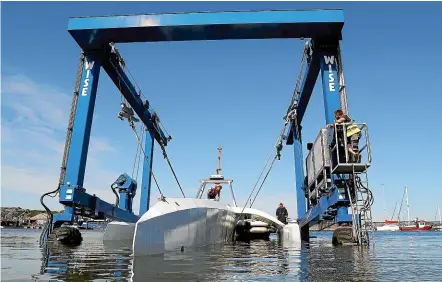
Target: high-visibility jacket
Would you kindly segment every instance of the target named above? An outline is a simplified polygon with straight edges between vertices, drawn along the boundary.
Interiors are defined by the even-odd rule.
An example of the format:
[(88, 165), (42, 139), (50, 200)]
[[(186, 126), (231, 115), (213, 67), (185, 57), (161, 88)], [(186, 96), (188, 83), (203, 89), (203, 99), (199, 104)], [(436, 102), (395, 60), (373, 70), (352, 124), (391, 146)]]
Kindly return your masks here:
[(346, 126), (346, 133), (347, 137), (349, 137), (362, 131), (360, 129), (357, 124), (352, 123)]

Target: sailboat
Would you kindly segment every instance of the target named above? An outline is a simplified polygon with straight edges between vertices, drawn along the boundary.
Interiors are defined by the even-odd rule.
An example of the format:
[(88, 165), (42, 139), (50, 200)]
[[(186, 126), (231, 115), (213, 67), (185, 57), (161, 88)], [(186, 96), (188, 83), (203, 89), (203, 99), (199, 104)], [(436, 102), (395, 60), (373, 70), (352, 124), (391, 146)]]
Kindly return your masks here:
[(438, 205), (437, 209), (437, 213), (436, 218), (438, 215), (439, 219), (439, 225), (437, 226), (433, 226), (433, 230), (435, 230), (442, 231), (442, 220), (440, 208)]
[[(397, 202), (396, 205), (392, 215), (391, 220), (385, 219), (385, 224), (382, 226), (375, 227), (376, 231), (399, 231), (399, 227), (398, 222), (397, 220), (392, 220), (392, 219), (394, 216), (395, 210), (396, 212)], [(384, 201), (383, 200), (384, 210), (386, 214), (385, 197), (385, 189), (383, 184), (381, 184), (383, 193), (383, 197)]]
[(407, 215), (408, 225), (398, 227), (400, 228), (400, 231), (428, 231), (432, 229), (432, 226), (430, 225), (426, 225), (425, 221), (421, 220), (420, 221), (417, 217), (416, 220), (415, 219), (414, 224), (411, 224), (410, 219), (409, 208), (408, 195), (408, 191), (407, 187), (405, 187), (405, 191), (407, 208)]

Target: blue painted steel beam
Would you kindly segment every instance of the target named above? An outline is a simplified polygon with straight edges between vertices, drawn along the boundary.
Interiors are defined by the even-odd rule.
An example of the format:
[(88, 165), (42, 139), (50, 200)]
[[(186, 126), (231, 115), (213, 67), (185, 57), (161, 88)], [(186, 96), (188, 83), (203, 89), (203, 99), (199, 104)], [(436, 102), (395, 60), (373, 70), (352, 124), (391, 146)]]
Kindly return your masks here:
[[(340, 99), (336, 57), (337, 59), (337, 41), (325, 42), (315, 44), (316, 46), (310, 67), (307, 70), (298, 99), (298, 123), (300, 124), (304, 115), (319, 72), (321, 73), (325, 118), (326, 124), (334, 123), (334, 112), (340, 108)], [(348, 214), (348, 208), (349, 203), (346, 191), (343, 195), (345, 199), (338, 199), (339, 193), (336, 188), (331, 195), (321, 197), (319, 201), (319, 205), (310, 208), (305, 218), (300, 219), (301, 227), (307, 224), (315, 224), (323, 214), (330, 208), (337, 208), (337, 222), (351, 222), (351, 215)], [(294, 144), (294, 151), (299, 151), (298, 147), (299, 145), (293, 134), (295, 125), (292, 124), (287, 144)], [(298, 184), (297, 178), (297, 193), (299, 198), (304, 193), (303, 184)], [(297, 170), (303, 170), (303, 164), (296, 162), (295, 156), (295, 165)], [(332, 175), (331, 178), (333, 184), (337, 178), (337, 175)], [(298, 207), (298, 213), (300, 212)]]
[(164, 133), (158, 126), (155, 122), (153, 118), (154, 113), (150, 110), (147, 101), (147, 108), (144, 101), (142, 100), (139, 92), (137, 92), (135, 87), (129, 78), (125, 71), (117, 61), (108, 56), (109, 57), (102, 61), (102, 66), (121, 93), (138, 116), (148, 129), (152, 131), (155, 139), (160, 143), (162, 143), (167, 147), (168, 140)]
[(121, 43), (139, 42), (210, 40), (243, 39), (297, 38), (341, 38), (341, 32), (344, 22), (344, 15), (343, 10), (282, 10), (280, 11), (248, 11), (214, 12), (182, 13), (131, 15), (96, 17), (78, 17), (70, 19), (68, 28), (70, 33), (79, 45), (85, 50), (94, 49), (100, 49), (109, 42)]
[[(298, 104), (297, 109), (297, 123), (301, 124), (307, 108), (309, 101), (314, 89), (318, 76), (320, 69), (320, 58), (318, 54), (314, 53), (312, 57), (312, 61), (306, 68), (304, 76), (302, 81), (301, 88), (300, 92), (297, 97)], [(294, 125), (293, 123), (290, 125), (288, 137), (286, 143), (288, 145), (292, 145), (294, 142), (293, 136), (294, 132)]]
[(151, 187), (151, 183), (152, 173), (151, 175), (153, 161), (154, 145), (154, 140), (153, 135), (151, 131), (147, 131), (145, 138), (145, 152), (148, 158), (149, 159), (144, 158), (143, 167), (142, 184), (141, 188), (140, 203), (140, 208), (139, 212), (140, 216), (146, 213), (149, 209), (150, 201)]
[(334, 208), (338, 208), (337, 222), (351, 222), (351, 215), (342, 212), (343, 210), (339, 210), (340, 207), (348, 206), (349, 203), (348, 198), (343, 195), (345, 197), (343, 199), (339, 199), (339, 190), (335, 189), (327, 196), (321, 197), (318, 204), (310, 208), (305, 217), (299, 220), (300, 227), (307, 225), (313, 225), (317, 223), (322, 215), (324, 215), (329, 209)]
[[(297, 219), (300, 220), (305, 216), (307, 208), (305, 195), (304, 188), (304, 175), (303, 156), (301, 132), (301, 128), (299, 126), (298, 130), (294, 130), (293, 134), (294, 144), (294, 148), (295, 170), (296, 185), (297, 201)], [(299, 134), (297, 138), (297, 133)]]
[(341, 107), (340, 101), (338, 76), (337, 69), (337, 47), (333, 47), (335, 48), (323, 49), (318, 52), (320, 58), (320, 62), (322, 82), (323, 95), (325, 114), (325, 120), (326, 124), (330, 124), (334, 123), (335, 117), (333, 113)]
[[(325, 114), (325, 120), (326, 124), (330, 124), (334, 123), (335, 119), (334, 112), (341, 108), (340, 97), (339, 91), (340, 87), (338, 79), (337, 66), (338, 49), (337, 48), (339, 43), (332, 44), (322, 47), (318, 46), (318, 52), (320, 59), (323, 95)], [(342, 216), (349, 213), (347, 207), (338, 207), (338, 214)], [(332, 175), (331, 178), (332, 184), (337, 179), (337, 175)]]
[[(74, 188), (83, 186), (84, 177), (88, 151), (89, 145), (91, 128), (96, 97), (96, 93), (97, 89), (100, 70), (100, 63), (96, 57), (86, 56), (85, 59), (81, 80), (80, 89), (78, 95), (77, 107), (75, 115), (75, 120), (72, 130), (72, 134), (66, 170), (65, 183), (70, 183), (70, 186)], [(66, 190), (62, 189), (60, 193), (60, 200), (62, 196), (63, 199), (72, 200), (72, 195), (70, 198), (65, 196)]]
[[(85, 192), (77, 191), (75, 194), (75, 206), (86, 208), (91, 213), (86, 215), (90, 218), (97, 219), (103, 219), (108, 218), (122, 221), (135, 223), (140, 217), (128, 210), (124, 210), (112, 204), (106, 202), (93, 195), (91, 195)], [(63, 214), (55, 214), (53, 224), (59, 224), (63, 222), (72, 222), (74, 215), (74, 209), (70, 206), (65, 206), (65, 210)], [(70, 204), (65, 202), (65, 205)]]

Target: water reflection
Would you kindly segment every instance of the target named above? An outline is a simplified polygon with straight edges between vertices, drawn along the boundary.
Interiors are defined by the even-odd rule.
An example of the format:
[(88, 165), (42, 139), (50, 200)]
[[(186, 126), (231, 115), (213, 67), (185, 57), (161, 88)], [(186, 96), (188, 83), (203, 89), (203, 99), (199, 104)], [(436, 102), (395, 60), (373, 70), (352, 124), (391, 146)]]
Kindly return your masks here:
[(84, 240), (80, 246), (69, 247), (58, 244), (49, 245), (43, 252), (38, 245), (39, 232), (23, 230), (2, 230), (1, 258), (2, 264), (2, 281), (173, 281), (258, 281), (262, 280), (271, 281), (442, 281), (442, 233), (408, 234), (377, 234), (375, 247), (369, 249), (349, 246), (335, 247), (330, 243), (331, 233), (322, 232), (308, 244), (297, 245), (278, 241), (276, 237), (268, 241), (253, 241), (248, 244), (239, 242), (231, 244), (214, 246), (156, 256), (133, 259), (130, 242), (103, 244), (101, 232), (89, 231), (83, 233)]
[[(68, 246), (55, 242), (49, 243), (42, 251), (42, 266), (39, 279), (56, 279), (60, 281), (96, 281), (100, 279), (111, 277), (116, 278), (126, 278), (130, 277), (132, 261), (131, 256), (132, 252), (131, 248), (131, 244), (115, 244), (109, 245), (97, 244), (97, 240), (84, 240), (82, 244), (77, 246)], [(100, 237), (101, 233), (92, 234), (88, 233), (95, 239), (102, 239), (96, 237)]]
[(376, 281), (376, 266), (374, 258), (374, 253), (372, 248), (353, 246), (332, 246), (331, 242), (318, 239), (313, 242), (310, 246), (310, 251), (305, 253), (308, 263), (308, 281), (315, 281)]
[(136, 257), (134, 260), (132, 281), (144, 281), (148, 280), (159, 281), (212, 281), (227, 280), (256, 281), (257, 278), (268, 277), (274, 277), (274, 280), (282, 281), (285, 277), (290, 281), (301, 281), (300, 277), (301, 269), (301, 244), (290, 245), (281, 243), (276, 239), (268, 241), (255, 241), (250, 243), (235, 242), (237, 243), (226, 245), (212, 246), (191, 250), (185, 250), (183, 253), (179, 252), (153, 256), (143, 257)]

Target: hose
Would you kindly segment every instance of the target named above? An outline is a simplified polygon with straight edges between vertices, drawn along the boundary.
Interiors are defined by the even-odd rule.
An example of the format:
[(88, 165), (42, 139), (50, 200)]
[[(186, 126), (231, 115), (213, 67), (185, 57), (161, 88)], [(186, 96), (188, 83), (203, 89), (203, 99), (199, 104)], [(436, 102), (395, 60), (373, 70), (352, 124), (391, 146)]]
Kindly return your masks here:
[(55, 196), (59, 191), (61, 187), (60, 183), (57, 188), (53, 191), (49, 192), (46, 193), (41, 196), (40, 201), (41, 205), (43, 206), (47, 213), (49, 217), (49, 220), (43, 229), (41, 234), (40, 237), (40, 247), (43, 243), (45, 238), (46, 232), (48, 236), (50, 234), (50, 230), (53, 222), (53, 214), (51, 210), (44, 204), (44, 197), (48, 196), (48, 195), (56, 193), (55, 194), (55, 195), (50, 197), (55, 197)]
[(114, 185), (117, 183), (113, 183), (111, 186), (111, 188), (116, 197), (116, 201), (115, 206), (118, 207), (119, 205), (119, 194), (117, 193), (115, 187), (114, 189)]
[(371, 190), (363, 185), (361, 180), (359, 176), (357, 176), (355, 177), (357, 185), (357, 189), (362, 193), (366, 193), (367, 195), (367, 197), (365, 201), (362, 209), (365, 211), (370, 210), (374, 202), (374, 198)]

